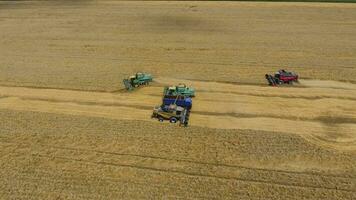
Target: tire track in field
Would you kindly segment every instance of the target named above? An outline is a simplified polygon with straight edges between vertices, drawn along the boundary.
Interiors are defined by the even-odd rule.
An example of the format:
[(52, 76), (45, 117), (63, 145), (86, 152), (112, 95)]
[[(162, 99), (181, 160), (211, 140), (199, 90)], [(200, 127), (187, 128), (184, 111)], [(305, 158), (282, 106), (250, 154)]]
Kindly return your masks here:
[[(79, 184), (80, 186), (78, 187), (85, 187), (86, 183), (81, 182), (81, 180), (75, 179), (72, 178), (71, 173), (73, 173), (73, 170), (60, 169), (60, 171), (65, 172), (59, 176), (53, 175), (53, 172), (51, 171), (46, 170), (42, 169), (40, 170), (36, 169), (32, 171), (35, 172), (39, 174), (41, 174), (41, 176), (33, 177), (29, 176), (29, 174), (24, 173), (20, 175), (18, 175), (19, 177), (22, 181), (26, 181), (30, 183), (32, 183), (35, 181), (39, 181), (50, 182), (54, 180), (54, 182), (58, 181), (58, 179), (62, 179), (64, 183), (68, 183), (68, 179), (69, 179), (71, 183), (76, 185), (77, 188)], [(100, 180), (104, 180), (111, 183), (115, 184), (120, 183), (129, 183), (135, 185), (141, 185), (147, 187), (147, 186), (154, 187), (166, 188), (175, 189), (181, 189), (182, 191), (186, 191), (190, 189), (192, 189), (188, 187), (184, 187), (175, 185), (163, 184), (162, 184), (158, 182), (153, 182), (151, 181), (148, 186), (147, 183), (143, 181), (134, 181), (128, 178), (123, 179), (121, 178), (113, 178), (107, 177), (103, 178), (101, 174), (100, 179)], [(90, 177), (86, 177), (85, 180), (91, 179), (92, 182), (97, 181), (97, 176), (96, 178)], [(203, 197), (207, 198), (209, 196), (199, 195), (197, 196), (199, 197)], [(209, 195), (210, 196), (214, 194)], [(52, 159), (47, 159), (50, 160)], [(30, 177), (25, 177), (28, 176)]]
[[(287, 94), (285, 95), (281, 93), (277, 94), (255, 93), (251, 92), (235, 91), (225, 91), (210, 89), (209, 90), (205, 89), (199, 89), (201, 88), (195, 90), (198, 92), (211, 93), (216, 93), (217, 95), (222, 94), (227, 94), (225, 93), (231, 94), (251, 96), (259, 97), (274, 98), (298, 99), (313, 100), (328, 99), (332, 99), (349, 100), (356, 101), (356, 97), (344, 96), (322, 95), (316, 95), (309, 96), (305, 95)], [(101, 90), (90, 90), (72, 89), (53, 87), (30, 86), (26, 86), (0, 85), (0, 87), (17, 88), (40, 89), (56, 90), (65, 91), (84, 92), (107, 93), (105, 94), (112, 93), (124, 93), (128, 91), (124, 88), (120, 89), (111, 91)], [(272, 87), (259, 85), (249, 84), (244, 84), (228, 82), (220, 82), (212, 81), (196, 80), (196, 82), (214, 83), (241, 86), (241, 85), (250, 86), (254, 86), (262, 88), (270, 88)], [(170, 84), (154, 81), (149, 87), (163, 87)], [(297, 89), (301, 87), (283, 87), (284, 88)], [(153, 96), (163, 96), (160, 94), (146, 94)], [(184, 80), (179, 79), (182, 83)], [(9, 96), (1, 96), (4, 97), (11, 97)], [(142, 89), (141, 87), (136, 90)], [(185, 79), (188, 80), (193, 80), (191, 79)], [(346, 89), (344, 88), (338, 88), (341, 89)], [(303, 88), (308, 88), (306, 87), (302, 87)]]
[(147, 170), (162, 173), (162, 172), (170, 174), (176, 174), (186, 176), (190, 176), (204, 178), (221, 179), (223, 180), (248, 182), (254, 184), (263, 184), (279, 186), (305, 189), (330, 190), (340, 191), (351, 194), (356, 192), (356, 190), (350, 189), (346, 189), (338, 188), (337, 186), (333, 187), (318, 186), (312, 185), (299, 184), (295, 184), (288, 182), (274, 182), (262, 180), (257, 180), (245, 178), (241, 178), (228, 176), (216, 175), (200, 173), (185, 171), (184, 170), (166, 169), (158, 168), (150, 166), (143, 166), (131, 164), (120, 164), (111, 162), (101, 161), (93, 161), (82, 159), (73, 158), (58, 156), (48, 156), (39, 154), (35, 156), (51, 159), (55, 159), (85, 163), (95, 165), (102, 165), (118, 167), (123, 167), (141, 170)]
[[(352, 124), (356, 123), (356, 118), (346, 117), (339, 117), (321, 116), (313, 118), (301, 117), (288, 116), (284, 116), (269, 114), (255, 114), (241, 113), (235, 112), (227, 113), (203, 111), (192, 111), (192, 113), (209, 116), (214, 116), (218, 117), (221, 116), (225, 116), (237, 118), (268, 118), (283, 119), (301, 121), (320, 122), (324, 123), (337, 124)], [(21, 97), (18, 99), (24, 100), (28, 100), (48, 102), (55, 103), (66, 103), (82, 105), (86, 105), (90, 106), (91, 105), (109, 107), (125, 107), (144, 110), (152, 110), (153, 106), (149, 106), (133, 104), (128, 104), (116, 102), (99, 102), (81, 101), (67, 100), (49, 99), (45, 98), (25, 97)], [(2, 98), (12, 98), (7, 96)]]
[(58, 103), (66, 103), (82, 105), (86, 105), (90, 106), (92, 105), (108, 107), (126, 107), (138, 109), (147, 110), (152, 110), (153, 106), (138, 105), (121, 103), (117, 102), (97, 102), (83, 101), (65, 100), (50, 99), (44, 98), (37, 98), (25, 97), (21, 97), (18, 99), (26, 100), (30, 100), (47, 102)]
[[(356, 97), (338, 96), (332, 96), (324, 95), (312, 96), (294, 95), (272, 94), (261, 94), (246, 92), (239, 92), (235, 91), (223, 92), (216, 90), (208, 90), (200, 89), (195, 91), (199, 93), (201, 92), (206, 93), (213, 93), (217, 95), (229, 93), (227, 94), (233, 94), (241, 96), (263, 97), (268, 98), (276, 98), (295, 99), (313, 100), (332, 99), (347, 100), (356, 101)], [(227, 100), (223, 99), (218, 100), (221, 102), (237, 102), (235, 101)], [(201, 99), (205, 101), (209, 101), (216, 102), (216, 101), (217, 100), (200, 98)], [(154, 94), (148, 94), (146, 95), (153, 96), (157, 96), (162, 97), (162, 95)]]
[[(272, 182), (281, 185), (285, 184), (285, 181), (281, 181), (284, 177), (289, 177), (288, 185), (294, 186), (298, 186), (302, 185), (308, 187), (320, 183), (325, 184), (330, 186), (317, 186), (314, 188), (335, 189), (342, 191), (350, 191), (355, 192), (351, 183), (355, 183), (355, 177), (343, 176), (331, 174), (324, 174), (312, 172), (300, 172), (284, 170), (280, 170), (257, 168), (242, 166), (220, 163), (214, 163), (187, 159), (175, 158), (137, 154), (111, 152), (92, 149), (65, 147), (37, 144), (35, 150), (39, 153), (33, 152), (31, 154), (36, 156), (46, 154), (46, 156), (50, 158), (62, 155), (72, 155), (69, 151), (73, 152), (76, 157), (81, 161), (81, 155), (86, 155), (83, 157), (93, 157), (86, 153), (94, 153), (95, 157), (101, 160), (114, 159), (99, 155), (123, 156), (129, 158), (120, 158), (117, 160), (131, 163), (128, 165), (134, 168), (135, 166), (147, 168), (156, 168), (153, 166), (162, 166), (168, 171), (172, 168), (177, 168), (174, 171), (186, 173), (185, 172), (184, 168), (195, 169), (200, 169), (198, 175), (201, 174), (204, 176), (204, 171), (209, 172), (211, 171), (219, 174), (215, 174), (215, 177), (221, 177), (229, 179), (235, 179), (268, 183)], [(240, 170), (239, 174), (254, 174), (258, 176), (252, 178), (244, 177), (226, 176), (226, 174), (232, 174), (238, 170)], [(303, 178), (308, 184), (303, 183), (303, 184), (298, 183)], [(30, 149), (34, 144), (25, 144)], [(56, 149), (65, 152), (52, 151), (49, 149)], [(129, 157), (139, 158), (132, 163), (132, 158)], [(272, 180), (279, 180), (277, 181), (270, 181), (268, 177), (273, 177)], [(109, 165), (114, 165), (118, 163), (109, 162)], [(188, 174), (195, 174), (197, 173), (188, 172)], [(39, 150), (38, 147), (44, 148)], [(278, 179), (279, 175), (282, 179)]]
[[(189, 192), (189, 194), (195, 198), (201, 198), (205, 199), (216, 198), (222, 197), (213, 191), (199, 192), (195, 191), (194, 188), (185, 185), (183, 186), (168, 182), (162, 183), (158, 181), (157, 182), (151, 180), (148, 184), (145, 178), (140, 180), (136, 177), (134, 177), (136, 181), (132, 181), (132, 177), (124, 177), (116, 178), (108, 177), (102, 174), (101, 174), (94, 178), (92, 177), (85, 177), (85, 182), (83, 183), (81, 179), (77, 179), (73, 178), (73, 170), (69, 170), (61, 168), (60, 171), (62, 172), (59, 176), (50, 171), (42, 169), (40, 170), (36, 169), (32, 171), (35, 174), (40, 174), (40, 176), (34, 176), (30, 174), (16, 172), (16, 176), (12, 175), (9, 181), (14, 178), (19, 179), (23, 182), (27, 182), (28, 184), (32, 184), (37, 181), (45, 182), (43, 184), (54, 182), (57, 184), (68, 183), (74, 184), (76, 188), (77, 187), (84, 187), (88, 184), (94, 184), (98, 181), (98, 176), (100, 181), (104, 181), (111, 184), (115, 185), (119, 183), (122, 184), (131, 184), (136, 187), (141, 186), (146, 187), (171, 189), (176, 191), (178, 188), (179, 192)], [(237, 198), (232, 194), (228, 194), (224, 194), (224, 198), (233, 199)], [(50, 157), (46, 160), (52, 160)], [(113, 191), (112, 187), (109, 191)], [(107, 185), (102, 187), (108, 187)]]
[[(26, 85), (26, 82), (24, 85), (20, 85), (24, 83), (15, 83), (19, 85), (7, 84), (0, 84), (0, 87), (7, 88), (20, 88), (18, 89), (24, 88), (38, 90), (52, 90), (65, 91), (82, 92), (87, 92), (104, 93), (111, 93), (111, 91), (102, 90), (98, 89), (94, 90), (86, 90), (80, 89), (68, 88), (62, 87), (64, 88), (58, 87), (44, 86)], [(112, 93), (120, 91), (124, 91), (126, 89), (122, 89), (114, 91)]]
[[(124, 156), (154, 160), (167, 161), (171, 162), (184, 163), (206, 166), (232, 168), (248, 170), (254, 171), (269, 172), (285, 174), (306, 175), (310, 176), (323, 177), (342, 179), (348, 179), (356, 181), (356, 177), (350, 175), (344, 176), (337, 175), (333, 174), (326, 174), (314, 172), (305, 172), (293, 171), (273, 169), (261, 168), (250, 167), (221, 163), (216, 163), (192, 160), (190, 159), (172, 158), (157, 156), (127, 153), (123, 153), (107, 151), (91, 149), (79, 148), (75, 147), (57, 146), (50, 145), (36, 144), (37, 147), (41, 147), (48, 152), (49, 149), (54, 149), (66, 151), (79, 152), (83, 152), (104, 154), (116, 156)], [(32, 148), (33, 144), (22, 143), (21, 145), (28, 148)], [(19, 144), (16, 142), (11, 142), (7, 141), (4, 143), (11, 144)], [(51, 152), (51, 154), (58, 154), (58, 152)], [(69, 152), (64, 154), (69, 155)], [(39, 151), (42, 152), (43, 150)], [(33, 154), (36, 155), (38, 154)]]
[(295, 121), (319, 122), (333, 124), (356, 124), (356, 118), (346, 117), (339, 117), (321, 116), (313, 118), (301, 117), (288, 116), (284, 116), (269, 114), (250, 114), (233, 112), (229, 113), (208, 112), (198, 111), (192, 111), (192, 113), (201, 114), (199, 115), (216, 116), (227, 116), (237, 118), (268, 118), (283, 119)]
[(55, 146), (50, 146), (42, 145), (40, 146), (51, 148), (62, 150), (77, 151), (88, 152), (92, 152), (96, 153), (113, 155), (122, 156), (128, 156), (141, 158), (145, 158), (163, 160), (170, 161), (183, 162), (195, 164), (214, 166), (221, 167), (237, 168), (258, 171), (275, 172), (302, 175), (309, 175), (316, 176), (329, 177), (336, 178), (355, 179), (356, 182), (356, 176), (344, 176), (329, 174), (325, 174), (313, 172), (300, 172), (296, 171), (278, 170), (262, 168), (256, 168), (243, 166), (226, 164), (220, 163), (219, 164), (215, 163), (199, 161), (190, 160), (188, 159), (184, 159), (170, 158), (157, 156), (147, 155), (135, 154), (125, 153), (111, 152), (91, 149), (75, 148), (71, 147)]
[[(50, 160), (56, 160), (60, 159), (71, 162), (85, 163), (88, 164), (95, 166), (100, 165), (118, 167), (128, 167), (137, 170), (137, 169), (142, 170), (148, 170), (161, 173), (159, 172), (169, 173), (167, 174), (172, 174), (169, 170), (163, 171), (159, 169), (157, 170), (153, 170), (148, 167), (148, 169), (144, 168), (138, 168), (134, 166), (126, 165), (122, 165), (112, 162), (93, 162), (89, 160), (76, 159), (74, 160), (70, 158), (66, 157), (48, 156), (43, 156), (39, 156), (42, 157), (46, 158)], [(241, 179), (237, 180), (230, 177), (210, 176), (201, 176), (201, 174), (191, 173), (182, 173), (178, 171), (179, 172), (172, 172), (175, 174), (194, 177), (200, 177), (205, 179), (210, 178), (217, 179), (221, 179), (231, 181), (239, 181), (246, 182), (246, 184), (257, 184), (266, 185), (264, 186), (260, 186), (262, 187), (266, 187), (271, 182), (265, 181), (263, 182), (259, 181), (255, 182), (255, 181), (251, 182), (250, 179)], [(276, 184), (272, 183), (270, 186), (294, 188), (301, 188), (297, 186), (286, 186), (283, 184)], [(326, 189), (329, 191), (339, 191), (345, 194), (349, 194), (351, 195), (355, 192), (349, 192), (341, 190), (335, 189)], [(315, 192), (320, 190), (322, 194), (325, 189), (320, 189), (320, 187), (313, 187), (317, 189)], [(306, 187), (306, 189), (311, 190), (313, 189), (309, 187)], [(37, 156), (36, 154), (32, 154), (33, 156)], [(102, 168), (100, 167), (94, 167), (97, 168)]]
[[(296, 99), (315, 100), (328, 99), (332, 99), (349, 100), (356, 101), (356, 97), (338, 96), (325, 95), (309, 96), (296, 95), (290, 94), (286, 95), (280, 94), (261, 94), (246, 92), (241, 92), (232, 91), (228, 92), (225, 93), (227, 93), (239, 95), (243, 95), (259, 97), (274, 98)], [(224, 94), (223, 92), (215, 90), (197, 90), (197, 91), (209, 93)]]
[[(207, 162), (203, 162), (187, 160), (163, 158), (158, 156), (151, 156), (131, 154), (126, 154), (93, 150), (78, 148), (39, 145), (46, 148), (33, 155), (38, 155), (42, 156), (43, 153), (48, 153), (44, 157), (54, 158), (53, 157), (70, 160), (74, 158), (62, 157), (60, 152), (56, 151), (55, 152), (48, 150), (52, 148), (65, 151), (86, 152), (90, 152), (95, 153), (95, 157), (99, 157), (101, 161), (97, 162), (96, 161), (86, 160), (85, 162), (109, 165), (143, 169), (150, 169), (156, 171), (172, 172), (181, 173), (189, 175), (195, 175), (204, 177), (207, 174), (202, 173), (203, 169), (207, 167), (210, 171), (212, 167), (216, 167), (221, 169), (212, 170), (220, 173), (220, 175), (209, 175), (205, 177), (212, 177), (227, 179), (233, 179), (251, 182), (260, 182), (269, 184), (270, 183), (278, 185), (285, 185), (298, 187), (315, 188), (319, 188), (331, 190), (337, 190), (351, 192), (356, 192), (351, 188), (355, 188), (352, 186), (344, 186), (350, 189), (343, 188), (339, 185), (331, 186), (315, 186), (313, 185), (321, 182), (336, 184), (340, 182), (328, 180), (327, 182), (326, 177), (331, 178), (341, 179), (340, 184), (345, 184), (348, 180), (354, 183), (355, 177), (345, 177), (333, 175), (322, 175), (315, 173), (293, 172), (281, 170), (257, 169), (253, 168), (229, 165), (221, 164), (214, 164)], [(259, 171), (271, 173), (276, 173), (284, 177), (292, 177), (287, 174), (293, 174), (297, 176), (301, 176), (308, 175), (302, 179), (304, 180), (312, 178), (311, 179), (313, 183), (308, 182), (312, 185), (298, 184), (300, 183), (293, 183), (293, 179), (288, 181), (288, 183), (281, 181), (271, 181), (258, 179), (239, 177), (230, 177), (223, 174), (232, 174), (238, 169), (247, 170), (245, 173), (251, 170), (255, 174)], [(145, 159), (143, 160), (135, 160), (130, 162), (130, 159), (120, 159), (117, 161), (123, 160), (132, 164), (127, 164), (108, 162), (100, 162), (103, 160), (107, 160), (108, 158), (104, 156), (98, 156), (97, 153), (118, 156), (126, 156)], [(145, 164), (146, 160), (149, 163), (155, 163), (151, 161), (156, 161), (156, 166), (164, 166), (164, 169), (158, 168)], [(195, 172), (188, 172), (181, 168), (185, 168), (194, 169), (199, 168), (199, 173)], [(79, 154), (75, 153), (76, 156), (79, 156), (77, 160), (83, 161), (80, 156), (83, 153)], [(262, 176), (269, 176), (276, 177), (276, 175), (268, 174), (262, 174)], [(224, 173), (220, 170), (230, 171), (229, 173)], [(70, 155), (70, 153), (66, 152), (62, 155)], [(315, 178), (320, 179), (320, 181), (315, 181)], [(172, 163), (162, 162), (163, 161), (168, 161)], [(190, 164), (198, 165), (196, 166), (191, 166)], [(170, 168), (175, 168), (175, 170), (171, 170)], [(89, 155), (85, 153), (86, 157)], [(181, 163), (178, 166), (177, 163)], [(295, 177), (299, 179), (301, 177)]]
[[(231, 63), (214, 62), (194, 61), (186, 61), (172, 60), (162, 61), (162, 59), (153, 59), (141, 57), (123, 57), (119, 58), (115, 57), (101, 57), (95, 56), (95, 60), (104, 60), (123, 61), (136, 62), (140, 62), (144, 61), (150, 63), (156, 63), (173, 64), (171, 63), (178, 64), (189, 64), (204, 65), (225, 66), (232, 66), (235, 64)], [(63, 57), (67, 58), (84, 59), (88, 60), (87, 59), (92, 57), (92, 55), (68, 55), (56, 54), (36, 55), (30, 55), (20, 54), (22, 55), (11, 54), (11, 56), (16, 57), (32, 57), (53, 58), (58, 58)]]

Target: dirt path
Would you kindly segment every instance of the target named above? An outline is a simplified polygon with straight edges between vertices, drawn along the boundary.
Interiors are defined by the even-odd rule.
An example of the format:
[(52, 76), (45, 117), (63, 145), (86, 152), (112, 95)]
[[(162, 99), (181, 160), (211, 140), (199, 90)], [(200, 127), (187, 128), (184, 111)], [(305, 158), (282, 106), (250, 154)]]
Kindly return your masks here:
[(111, 93), (29, 88), (19, 87), (0, 87), (0, 109), (21, 110), (76, 115), (102, 117), (115, 119), (152, 121), (158, 123), (150, 118), (152, 107), (161, 103), (162, 85), (184, 82), (195, 87), (197, 91), (197, 97), (195, 98), (191, 118), (191, 125), (196, 126), (223, 129), (245, 129), (271, 131), (298, 134), (316, 144), (344, 150), (356, 150), (356, 86), (352, 84), (329, 81), (322, 81), (302, 80), (300, 85), (296, 87), (282, 87), (278, 88), (262, 86), (239, 85), (211, 82), (194, 81), (166, 78), (157, 78), (155, 83), (150, 87), (142, 88), (131, 93), (123, 92)]

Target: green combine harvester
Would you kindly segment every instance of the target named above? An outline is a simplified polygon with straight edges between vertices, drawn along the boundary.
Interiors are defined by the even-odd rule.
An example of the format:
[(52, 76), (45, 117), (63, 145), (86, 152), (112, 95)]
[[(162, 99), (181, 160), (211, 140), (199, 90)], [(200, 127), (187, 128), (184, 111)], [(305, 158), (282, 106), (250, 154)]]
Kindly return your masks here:
[(125, 86), (126, 89), (130, 91), (137, 87), (144, 85), (146, 85), (150, 84), (148, 83), (153, 81), (153, 78), (151, 74), (148, 74), (139, 72), (134, 75), (129, 77), (128, 79), (124, 79), (123, 82)]
[(164, 93), (163, 93), (165, 97), (168, 96), (179, 96), (190, 97), (194, 97), (195, 95), (195, 90), (194, 88), (190, 88), (188, 87), (184, 84), (178, 84), (177, 86), (173, 86), (167, 87), (164, 88)]

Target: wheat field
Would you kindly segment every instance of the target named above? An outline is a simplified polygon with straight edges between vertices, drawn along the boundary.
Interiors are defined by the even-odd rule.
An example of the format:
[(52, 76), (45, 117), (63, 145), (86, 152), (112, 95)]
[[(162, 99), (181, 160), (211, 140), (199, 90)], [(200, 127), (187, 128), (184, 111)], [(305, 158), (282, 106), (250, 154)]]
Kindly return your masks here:
[[(0, 4), (0, 199), (297, 199), (323, 200), (356, 199), (356, 4), (255, 2), (195, 2), (75, 1), (5, 1)], [(184, 83), (196, 89), (189, 127), (185, 128), (166, 122), (162, 123), (150, 118), (154, 106), (160, 104), (164, 85)], [(300, 83), (291, 86), (269, 87), (264, 79), (265, 73), (272, 73), (282, 67), (300, 74)], [(129, 93), (123, 89), (122, 79), (138, 71), (148, 72), (154, 76), (154, 83)]]

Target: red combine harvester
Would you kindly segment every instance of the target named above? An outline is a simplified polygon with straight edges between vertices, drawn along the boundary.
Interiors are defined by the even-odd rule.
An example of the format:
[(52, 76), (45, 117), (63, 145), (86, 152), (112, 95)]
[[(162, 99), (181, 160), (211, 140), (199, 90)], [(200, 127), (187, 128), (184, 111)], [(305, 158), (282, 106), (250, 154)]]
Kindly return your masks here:
[(270, 75), (271, 74), (266, 74), (265, 77), (267, 80), (269, 84), (269, 85), (274, 86), (285, 84), (293, 84), (293, 82), (298, 82), (298, 74), (297, 74), (293, 72), (289, 72), (282, 69), (275, 73), (274, 76)]

